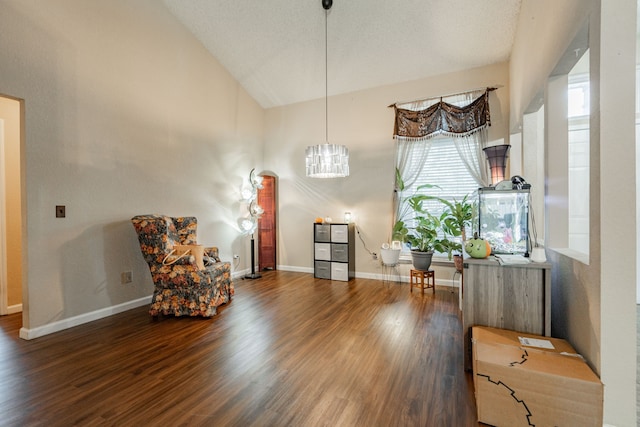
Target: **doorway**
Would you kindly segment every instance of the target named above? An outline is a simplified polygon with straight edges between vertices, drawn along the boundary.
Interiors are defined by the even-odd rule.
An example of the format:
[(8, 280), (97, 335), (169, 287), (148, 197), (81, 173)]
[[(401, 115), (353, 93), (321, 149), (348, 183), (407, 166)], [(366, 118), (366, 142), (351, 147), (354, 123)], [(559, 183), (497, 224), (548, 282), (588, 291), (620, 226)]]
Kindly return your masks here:
[(263, 208), (264, 212), (258, 221), (258, 258), (259, 260), (258, 271), (271, 270), (276, 270), (277, 245), (276, 244), (277, 229), (276, 208), (276, 177), (269, 175), (260, 175), (263, 177), (262, 188), (258, 190), (258, 204)]
[(22, 288), (23, 219), (22, 198), (22, 166), (23, 162), (21, 152), (23, 133), (23, 101), (15, 98), (0, 96), (0, 315), (22, 312), (23, 301)]

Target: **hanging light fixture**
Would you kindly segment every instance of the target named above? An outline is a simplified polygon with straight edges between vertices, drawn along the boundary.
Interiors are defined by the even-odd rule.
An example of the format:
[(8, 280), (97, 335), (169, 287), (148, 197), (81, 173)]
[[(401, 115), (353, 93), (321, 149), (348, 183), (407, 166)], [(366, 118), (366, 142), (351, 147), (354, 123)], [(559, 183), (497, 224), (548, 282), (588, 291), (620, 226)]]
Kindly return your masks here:
[(332, 178), (349, 176), (349, 152), (347, 147), (343, 145), (329, 144), (328, 131), (328, 44), (327, 17), (332, 4), (332, 0), (321, 0), (325, 13), (325, 135), (326, 143), (320, 145), (308, 146), (306, 150), (306, 176), (314, 178)]
[(497, 145), (495, 146), (487, 147), (483, 149), (487, 158), (491, 172), (491, 181), (494, 186), (501, 181), (503, 181), (505, 176), (506, 163), (508, 156), (510, 145)]

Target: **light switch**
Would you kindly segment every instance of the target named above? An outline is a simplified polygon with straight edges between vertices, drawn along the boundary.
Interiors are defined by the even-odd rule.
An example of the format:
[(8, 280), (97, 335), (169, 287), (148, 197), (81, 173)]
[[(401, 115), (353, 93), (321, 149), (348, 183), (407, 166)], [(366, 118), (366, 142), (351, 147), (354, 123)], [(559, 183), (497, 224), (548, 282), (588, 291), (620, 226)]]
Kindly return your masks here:
[(57, 205), (56, 208), (56, 218), (65, 218), (66, 214), (66, 207), (63, 205)]

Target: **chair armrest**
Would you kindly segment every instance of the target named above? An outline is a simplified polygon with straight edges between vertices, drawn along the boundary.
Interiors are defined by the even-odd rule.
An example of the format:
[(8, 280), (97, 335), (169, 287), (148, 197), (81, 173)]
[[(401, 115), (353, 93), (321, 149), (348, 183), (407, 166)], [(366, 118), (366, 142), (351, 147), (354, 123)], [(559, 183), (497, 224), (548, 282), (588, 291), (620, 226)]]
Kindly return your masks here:
[(204, 253), (205, 257), (210, 257), (211, 259), (212, 257), (215, 262), (220, 262), (218, 247), (205, 247), (204, 249)]

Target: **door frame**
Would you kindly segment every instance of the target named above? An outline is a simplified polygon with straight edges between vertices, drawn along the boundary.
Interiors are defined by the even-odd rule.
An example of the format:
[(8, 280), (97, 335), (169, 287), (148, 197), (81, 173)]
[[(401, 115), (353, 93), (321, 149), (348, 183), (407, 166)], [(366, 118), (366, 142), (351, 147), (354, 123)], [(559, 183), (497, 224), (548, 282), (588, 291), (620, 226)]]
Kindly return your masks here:
[(7, 267), (6, 244), (6, 233), (5, 182), (5, 140), (4, 119), (0, 116), (0, 315), (4, 315), (8, 314), (8, 300)]
[[(259, 175), (263, 177), (268, 177), (273, 179), (273, 197), (274, 203), (273, 210), (274, 220), (273, 218), (274, 230), (273, 229), (274, 236), (274, 262), (273, 269), (277, 271), (277, 267), (278, 257), (277, 250), (278, 218), (278, 177), (274, 172), (262, 171)], [(257, 251), (260, 255), (263, 242), (258, 229), (257, 231), (258, 235), (258, 244)], [(262, 260), (259, 254), (258, 261), (258, 271), (262, 271)]]
[[(0, 315), (12, 314), (22, 312), (23, 326), (27, 324), (28, 313), (25, 309), (27, 298), (26, 267), (27, 263), (26, 250), (26, 178), (25, 155), (25, 100), (20, 98), (0, 93), (0, 120), (2, 124), (0, 131)], [(19, 248), (19, 254), (13, 258), (20, 271), (15, 280), (21, 282), (10, 287), (8, 270), (10, 254), (14, 243), (8, 242), (9, 231), (7, 217), (8, 209), (13, 209), (6, 199), (14, 193), (7, 192), (7, 185), (11, 186), (19, 181), (19, 187), (12, 187), (13, 191), (17, 191), (18, 197), (16, 211), (11, 211), (11, 215), (16, 215), (20, 223), (19, 230), (16, 235), (12, 229), (11, 234)], [(7, 177), (7, 169), (16, 159), (19, 163), (19, 170), (13, 182), (14, 176)], [(21, 294), (19, 303), (9, 306), (9, 300), (14, 289)], [(6, 156), (8, 151), (13, 152), (10, 157)], [(18, 159), (13, 158), (18, 155)]]

